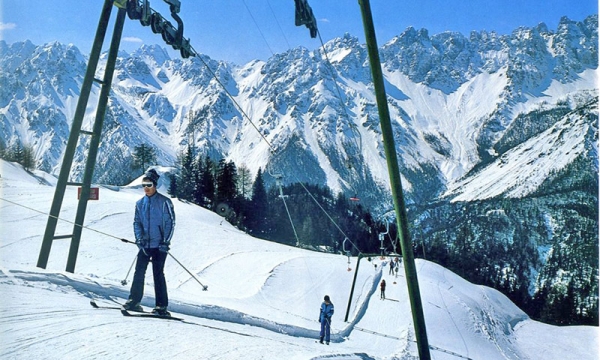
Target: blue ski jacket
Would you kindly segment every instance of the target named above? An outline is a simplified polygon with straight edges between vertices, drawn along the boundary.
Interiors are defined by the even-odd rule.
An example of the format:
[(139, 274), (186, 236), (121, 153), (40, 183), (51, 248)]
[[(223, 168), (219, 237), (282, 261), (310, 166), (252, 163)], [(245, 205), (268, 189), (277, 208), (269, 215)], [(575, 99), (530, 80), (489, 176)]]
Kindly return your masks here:
[(175, 215), (173, 205), (169, 198), (157, 192), (152, 196), (145, 196), (136, 202), (134, 221), (133, 225), (136, 242), (145, 248), (157, 248), (161, 245), (169, 245), (174, 231), (175, 223)]
[(333, 303), (326, 304), (328, 303), (324, 302), (321, 305), (319, 320), (322, 324), (327, 318), (328, 322), (331, 322), (331, 318), (334, 313), (334, 307)]

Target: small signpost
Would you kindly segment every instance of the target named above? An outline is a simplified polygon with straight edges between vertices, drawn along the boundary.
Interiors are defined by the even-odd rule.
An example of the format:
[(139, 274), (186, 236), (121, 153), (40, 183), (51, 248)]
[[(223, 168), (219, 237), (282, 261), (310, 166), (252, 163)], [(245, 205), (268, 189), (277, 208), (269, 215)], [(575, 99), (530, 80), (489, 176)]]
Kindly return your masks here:
[[(92, 187), (91, 186), (88, 200), (99, 200), (99, 188), (97, 187)], [(77, 199), (79, 200), (81, 196), (81, 194), (82, 188), (80, 187), (78, 188), (78, 192)]]

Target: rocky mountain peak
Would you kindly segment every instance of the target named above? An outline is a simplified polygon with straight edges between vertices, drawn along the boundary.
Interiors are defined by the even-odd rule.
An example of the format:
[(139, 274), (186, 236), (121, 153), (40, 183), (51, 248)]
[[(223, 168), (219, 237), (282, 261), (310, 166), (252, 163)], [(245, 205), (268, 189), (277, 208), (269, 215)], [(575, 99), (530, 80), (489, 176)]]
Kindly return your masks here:
[[(111, 144), (117, 143), (120, 149), (131, 149), (144, 141), (158, 146), (161, 162), (173, 162), (180, 147), (194, 141), (216, 156), (228, 156), (239, 163), (251, 163), (253, 173), (271, 161), (268, 151), (258, 156), (242, 151), (243, 146), (258, 146), (261, 141), (256, 129), (281, 149), (302, 149), (314, 164), (314, 179), (328, 179), (326, 184), (340, 191), (351, 181), (385, 192), (387, 179), (366, 51), (355, 36), (346, 34), (325, 44), (327, 59), (321, 49), (294, 48), (263, 61), (238, 66), (214, 60), (205, 55), (187, 60), (171, 59), (165, 49), (157, 45), (143, 46), (132, 54), (121, 54), (118, 60), (107, 124), (113, 127), (100, 156), (111, 157)], [(593, 16), (582, 22), (563, 19), (555, 34), (542, 24), (534, 28), (519, 28), (510, 35), (501, 36), (493, 32), (471, 32), (469, 38), (453, 31), (430, 35), (426, 29), (409, 28), (383, 45), (380, 50), (400, 154), (404, 155), (407, 188), (427, 177), (446, 180), (432, 182), (437, 188), (429, 196), (440, 194), (452, 183), (478, 165), (494, 159), (493, 147), (518, 114), (542, 101), (559, 102), (558, 97), (593, 88), (597, 58), (597, 31), (591, 26), (598, 17)], [(34, 135), (49, 127), (40, 115), (46, 113), (65, 130), (43, 137), (60, 148), (66, 138), (80, 82), (85, 71), (85, 57), (73, 46), (54, 42), (37, 47), (29, 42), (8, 45), (0, 41), (2, 50), (0, 75), (4, 85), (0, 91), (1, 116), (4, 124), (2, 136), (7, 147), (16, 141), (43, 143)], [(125, 182), (129, 164), (126, 159), (122, 164), (106, 162), (108, 167), (97, 171), (97, 178), (107, 182)], [(40, 153), (39, 162), (56, 172), (60, 155), (60, 150)], [(345, 165), (357, 153), (369, 161), (352, 175)], [(471, 123), (468, 137), (456, 137), (454, 127)], [(298, 139), (300, 147), (288, 146), (290, 139)], [(461, 149), (470, 149), (465, 157), (456, 158)], [(19, 120), (23, 117), (37, 121), (27, 123)], [(564, 88), (556, 89), (555, 81), (564, 84)], [(47, 125), (41, 128), (33, 127), (41, 122)]]

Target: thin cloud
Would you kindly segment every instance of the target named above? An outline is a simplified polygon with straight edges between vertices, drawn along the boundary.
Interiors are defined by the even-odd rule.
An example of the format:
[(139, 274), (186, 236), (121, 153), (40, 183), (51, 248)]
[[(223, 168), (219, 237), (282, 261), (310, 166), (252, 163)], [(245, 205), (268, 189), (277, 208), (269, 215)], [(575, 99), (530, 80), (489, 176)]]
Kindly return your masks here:
[(17, 27), (16, 23), (8, 23), (0, 22), (0, 31), (12, 30), (16, 28)]
[(141, 38), (137, 37), (124, 37), (122, 40), (126, 42), (137, 43), (143, 43), (143, 40)]

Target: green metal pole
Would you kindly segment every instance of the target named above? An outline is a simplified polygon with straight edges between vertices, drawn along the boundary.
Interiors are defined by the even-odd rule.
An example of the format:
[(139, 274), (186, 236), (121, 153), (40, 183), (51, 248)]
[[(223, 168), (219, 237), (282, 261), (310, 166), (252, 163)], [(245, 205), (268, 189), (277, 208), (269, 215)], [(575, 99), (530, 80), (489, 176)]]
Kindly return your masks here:
[(78, 142), (81, 128), (100, 55), (111, 13), (113, 4), (113, 0), (105, 0), (91, 52), (76, 109), (68, 141), (65, 150), (63, 160), (56, 187), (55, 192), (48, 219), (37, 264), (37, 267), (46, 268), (63, 200), (71, 169), (72, 163)]
[(354, 276), (348, 301), (347, 309), (344, 322), (348, 321), (351, 304), (357, 278), (357, 276), (361, 259), (365, 257), (376, 257), (380, 255), (376, 254), (364, 254), (360, 253), (358, 256), (356, 268)]
[(82, 189), (78, 205), (73, 233), (67, 264), (66, 271), (72, 273), (74, 272), (87, 205), (89, 199), (90, 191), (102, 130), (116, 62), (125, 20), (126, 10), (119, 8), (113, 34), (100, 94), (96, 114), (86, 165), (84, 172)]
[(347, 309), (344, 322), (345, 321), (346, 323), (348, 320), (351, 304), (352, 299), (355, 287), (355, 285), (359, 268), (360, 261), (362, 258), (362, 254), (358, 255), (357, 263), (354, 276), (350, 294), (348, 302)]
[(395, 146), (381, 67), (370, 5), (369, 0), (358, 0), (361, 9), (366, 40), (378, 109), (383, 140), (397, 221), (407, 284), (419, 355), (421, 360), (430, 360), (430, 355), (425, 322), (416, 269), (409, 230), (407, 216)]

